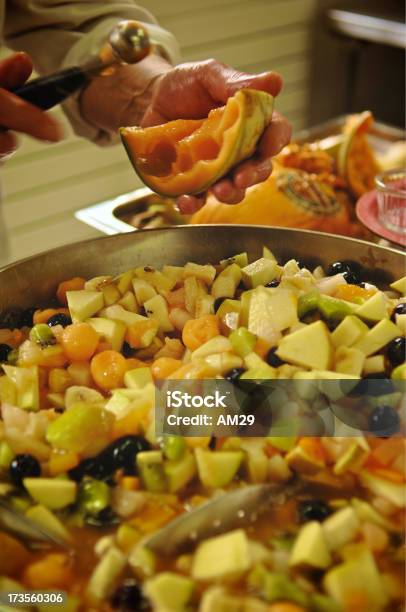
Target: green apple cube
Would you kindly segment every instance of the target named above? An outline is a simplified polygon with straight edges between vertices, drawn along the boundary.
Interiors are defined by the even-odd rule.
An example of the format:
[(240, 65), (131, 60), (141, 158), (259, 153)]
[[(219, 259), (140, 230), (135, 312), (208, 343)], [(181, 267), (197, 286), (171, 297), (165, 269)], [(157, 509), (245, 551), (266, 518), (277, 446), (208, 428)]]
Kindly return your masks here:
[(162, 295), (157, 295), (144, 302), (144, 306), (147, 316), (158, 321), (161, 332), (169, 332), (175, 330), (169, 318), (169, 313), (167, 303)]
[(344, 346), (351, 346), (369, 331), (369, 329), (367, 325), (354, 315), (350, 315), (345, 317), (331, 334), (331, 341), (335, 347)]
[(95, 330), (103, 341), (107, 341), (113, 350), (120, 352), (123, 344), (126, 331), (126, 326), (123, 322), (102, 317), (90, 318), (87, 321)]
[(406, 276), (405, 276), (400, 279), (392, 283), (391, 283), (390, 287), (395, 290), (399, 292), (402, 296), (406, 296)]
[(61, 509), (71, 504), (75, 501), (77, 492), (77, 485), (75, 481), (50, 478), (24, 478), (23, 483), (30, 496), (37, 502), (52, 510)]
[(241, 528), (219, 536), (207, 539), (200, 543), (194, 555), (192, 569), (192, 577), (198, 580), (208, 581), (211, 580), (237, 576), (250, 568), (252, 564), (252, 560), (250, 552), (249, 541), (245, 533)]
[(322, 526), (318, 521), (311, 521), (303, 526), (299, 532), (294, 543), (289, 561), (289, 567), (308, 566), (321, 569), (324, 569), (331, 565), (332, 561), (327, 542)]
[(399, 335), (399, 328), (392, 322), (388, 319), (383, 319), (378, 323), (354, 344), (354, 347), (361, 351), (367, 356), (372, 355), (384, 347), (388, 343)]
[(103, 294), (99, 291), (81, 290), (74, 291), (68, 291), (66, 294), (70, 314), (73, 322), (81, 322), (91, 317), (103, 308), (104, 302)]
[(207, 449), (200, 448), (196, 448), (195, 453), (200, 481), (205, 487), (212, 488), (220, 488), (229, 484), (232, 480), (240, 467), (244, 456), (243, 452), (238, 450), (234, 451), (211, 451)]
[(23, 409), (36, 411), (39, 410), (39, 404), (40, 400), (39, 395), (39, 379), (38, 368), (37, 366), (25, 367), (20, 367), (2, 364), (2, 367), (7, 377), (13, 384), (16, 391), (16, 403), (19, 408)]
[(378, 322), (383, 319), (388, 318), (388, 302), (383, 292), (379, 291), (372, 296), (368, 299), (355, 310), (355, 314), (359, 317), (368, 321), (374, 322)]
[(279, 343), (276, 353), (283, 360), (296, 365), (321, 370), (328, 370), (331, 362), (332, 354), (332, 350), (328, 328), (322, 321), (317, 321), (293, 333), (284, 336)]
[(276, 262), (267, 258), (263, 257), (242, 268), (242, 277), (245, 287), (249, 288), (254, 288), (260, 285), (265, 285), (280, 275), (280, 269)]

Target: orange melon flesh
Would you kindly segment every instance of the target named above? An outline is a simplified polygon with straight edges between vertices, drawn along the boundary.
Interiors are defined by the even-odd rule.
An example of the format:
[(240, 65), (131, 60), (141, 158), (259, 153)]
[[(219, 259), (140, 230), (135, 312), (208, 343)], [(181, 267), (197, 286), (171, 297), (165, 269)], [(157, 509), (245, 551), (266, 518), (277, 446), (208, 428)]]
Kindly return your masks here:
[(151, 189), (162, 195), (175, 197), (184, 194), (194, 194), (204, 191), (239, 162), (253, 154), (258, 141), (264, 130), (271, 120), (273, 107), (273, 97), (264, 92), (252, 90), (240, 90), (234, 97), (230, 98), (225, 106), (212, 110), (206, 119), (192, 120), (177, 120), (149, 128), (129, 127), (120, 129), (121, 137), (130, 159), (138, 175)]

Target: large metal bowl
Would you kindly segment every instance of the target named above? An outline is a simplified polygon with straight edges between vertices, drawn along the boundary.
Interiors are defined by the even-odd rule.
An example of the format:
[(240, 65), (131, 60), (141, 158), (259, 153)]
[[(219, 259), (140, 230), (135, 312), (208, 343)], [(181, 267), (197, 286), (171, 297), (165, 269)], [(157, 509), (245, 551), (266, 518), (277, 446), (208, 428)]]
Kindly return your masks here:
[(334, 261), (346, 259), (359, 262), (367, 271), (368, 278), (383, 286), (405, 274), (406, 259), (404, 253), (400, 251), (349, 238), (310, 231), (256, 226), (228, 226), (202, 225), (198, 226), (185, 226), (136, 232), (94, 239), (58, 248), (19, 262), (0, 270), (0, 313), (15, 308), (24, 308), (45, 303), (53, 297), (58, 283), (73, 276), (82, 276), (86, 278), (106, 274), (114, 275), (131, 267), (147, 264), (158, 267), (165, 264), (182, 265), (188, 261), (202, 263), (213, 262), (246, 250), (251, 258), (261, 257), (263, 245), (267, 245), (282, 262), (294, 257), (309, 266), (328, 265)]

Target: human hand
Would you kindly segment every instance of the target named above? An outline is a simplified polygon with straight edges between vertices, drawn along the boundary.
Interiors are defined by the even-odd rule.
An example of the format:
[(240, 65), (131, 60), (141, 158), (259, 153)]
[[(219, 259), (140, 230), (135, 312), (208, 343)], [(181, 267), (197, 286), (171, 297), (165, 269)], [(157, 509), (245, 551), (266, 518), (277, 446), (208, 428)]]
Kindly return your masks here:
[[(228, 98), (234, 95), (239, 89), (248, 88), (263, 90), (274, 96), (278, 95), (282, 87), (282, 78), (278, 73), (268, 72), (257, 75), (250, 75), (236, 70), (215, 60), (209, 60), (202, 62), (181, 64), (168, 71), (156, 80), (153, 88), (151, 100), (142, 119), (141, 126), (146, 127), (164, 123), (178, 118), (193, 119), (206, 117), (211, 109), (225, 104)], [(262, 136), (255, 156), (239, 164), (228, 176), (224, 177), (211, 188), (217, 199), (224, 203), (235, 204), (242, 200), (248, 187), (267, 179), (272, 170), (271, 159), (289, 142), (291, 134), (291, 126), (283, 116), (274, 111), (272, 120)], [(189, 214), (199, 209), (204, 203), (204, 197), (182, 196), (177, 201), (182, 212)]]
[(62, 131), (56, 120), (36, 107), (13, 94), (9, 90), (23, 85), (30, 75), (33, 68), (31, 60), (27, 54), (20, 52), (11, 55), (0, 62), (0, 162), (6, 159), (17, 149), (17, 140), (13, 131), (24, 133), (41, 140), (54, 142), (62, 139)]

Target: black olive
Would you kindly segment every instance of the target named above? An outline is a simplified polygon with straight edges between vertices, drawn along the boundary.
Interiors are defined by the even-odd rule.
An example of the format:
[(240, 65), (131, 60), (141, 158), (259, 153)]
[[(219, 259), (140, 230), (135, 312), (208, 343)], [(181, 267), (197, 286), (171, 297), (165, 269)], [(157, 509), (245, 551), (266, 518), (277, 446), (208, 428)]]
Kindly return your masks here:
[(116, 590), (111, 599), (111, 604), (114, 609), (117, 609), (121, 612), (130, 612), (134, 611), (141, 612), (146, 612), (151, 609), (149, 602), (143, 596), (139, 583), (134, 578), (129, 578), (124, 581)]
[(219, 297), (214, 300), (214, 301), (213, 307), (215, 314), (223, 302), (226, 298), (224, 297)]
[(48, 326), (52, 327), (58, 325), (65, 327), (72, 324), (72, 320), (71, 317), (63, 313), (58, 313), (54, 315), (53, 315), (49, 318), (47, 322)]
[(373, 373), (366, 376), (355, 385), (347, 395), (351, 397), (370, 396), (378, 397), (378, 396), (390, 394), (394, 392), (394, 385), (392, 380), (388, 379), (385, 373)]
[(271, 366), (276, 368), (284, 364), (285, 362), (277, 356), (276, 351), (276, 347), (272, 347), (269, 351), (266, 358), (267, 363)]
[(370, 415), (368, 423), (370, 431), (376, 435), (386, 437), (388, 437), (398, 432), (400, 428), (400, 419), (398, 414), (395, 409), (390, 406), (384, 405), (376, 407)]
[(353, 285), (358, 285), (360, 281), (359, 278), (356, 274), (351, 271), (345, 271), (343, 274), (343, 276), (347, 283)]
[(391, 318), (393, 322), (396, 322), (396, 315), (401, 315), (406, 314), (406, 302), (402, 302), (397, 305), (392, 312)]
[(327, 276), (334, 276), (334, 275), (346, 272), (350, 272), (350, 268), (348, 264), (349, 263), (339, 261), (331, 264), (327, 270)]
[(330, 507), (325, 501), (316, 499), (317, 500), (304, 500), (299, 502), (298, 507), (298, 511), (299, 521), (302, 523), (315, 520), (320, 522), (326, 519), (332, 512)]
[(23, 327), (32, 327), (33, 325), (33, 316), (34, 314), (37, 309), (34, 306), (23, 311), (20, 315), (20, 326)]
[(265, 286), (270, 288), (274, 288), (279, 286), (280, 282), (279, 280), (275, 279), (266, 284)]
[(117, 470), (122, 468), (127, 475), (134, 474), (136, 470), (136, 457), (139, 452), (149, 450), (150, 446), (148, 442), (143, 437), (135, 435), (127, 435), (116, 440), (102, 453), (111, 454), (113, 464)]
[(139, 452), (149, 450), (150, 445), (143, 437), (135, 435), (128, 435), (116, 440), (95, 457), (82, 460), (79, 465), (69, 471), (69, 475), (73, 480), (78, 481), (87, 476), (100, 480), (105, 480), (112, 476), (116, 470), (123, 469), (127, 475), (136, 473), (136, 457)]
[(33, 456), (29, 454), (17, 454), (10, 463), (9, 470), (10, 477), (13, 483), (18, 486), (22, 486), (24, 478), (33, 477), (37, 477), (41, 475), (41, 468), (38, 460)]
[(0, 362), (7, 362), (7, 360), (8, 356), (12, 349), (12, 347), (7, 344), (3, 343), (1, 344), (0, 345)]
[(392, 366), (395, 367), (405, 362), (406, 358), (406, 338), (401, 336), (392, 340), (387, 346), (386, 352), (389, 360)]
[(130, 346), (128, 342), (124, 341), (121, 351), (124, 357), (129, 358), (133, 357), (136, 351)]
[(241, 375), (245, 372), (245, 368), (233, 368), (233, 369), (226, 373), (224, 377), (224, 378), (232, 383), (234, 383), (240, 379)]
[(97, 527), (106, 527), (114, 525), (119, 523), (120, 519), (112, 509), (112, 508), (108, 506), (102, 510), (96, 515), (90, 515), (90, 514), (85, 517), (85, 522), (89, 525)]

